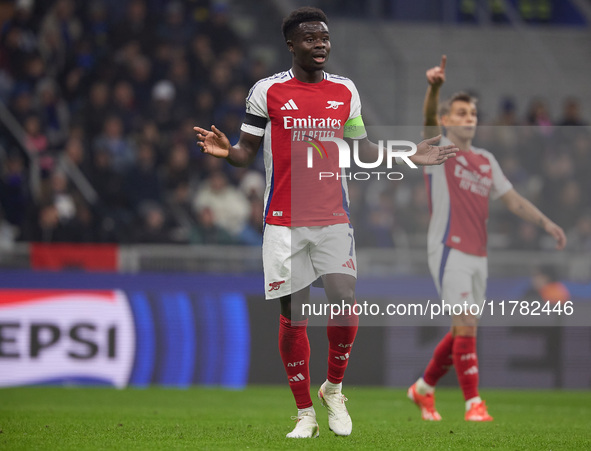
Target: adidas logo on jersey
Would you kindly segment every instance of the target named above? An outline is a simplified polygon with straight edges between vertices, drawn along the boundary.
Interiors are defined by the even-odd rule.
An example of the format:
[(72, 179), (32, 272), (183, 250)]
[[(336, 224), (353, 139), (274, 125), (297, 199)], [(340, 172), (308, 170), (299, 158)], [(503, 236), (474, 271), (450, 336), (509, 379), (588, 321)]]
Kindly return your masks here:
[(305, 380), (305, 377), (300, 373), (297, 374), (297, 375), (289, 379), (290, 382), (297, 382)]
[(299, 109), (292, 98), (289, 101), (284, 104), (285, 105), (281, 107), (281, 110), (297, 110)]

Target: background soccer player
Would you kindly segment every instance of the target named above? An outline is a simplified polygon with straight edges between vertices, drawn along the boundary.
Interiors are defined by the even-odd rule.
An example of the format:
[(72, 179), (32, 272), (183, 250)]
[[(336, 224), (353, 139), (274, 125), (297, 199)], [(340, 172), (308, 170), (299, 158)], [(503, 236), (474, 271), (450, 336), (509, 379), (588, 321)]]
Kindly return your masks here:
[[(430, 195), (431, 218), (428, 233), (428, 256), (430, 271), (440, 296), (449, 304), (484, 303), (487, 278), (487, 235), (486, 224), (489, 212), (489, 199), (500, 198), (509, 210), (521, 218), (539, 226), (556, 239), (556, 249), (563, 249), (566, 243), (564, 231), (531, 203), (516, 192), (503, 174), (495, 158), (490, 152), (471, 146), (477, 123), (476, 99), (464, 93), (455, 94), (438, 109), (440, 88), (445, 80), (446, 57), (442, 56), (441, 65), (430, 69), (425, 73), (429, 84), (424, 103), (424, 121), (426, 138), (440, 133), (440, 125), (445, 127), (447, 137), (441, 138), (441, 144), (454, 144), (460, 149), (455, 159), (446, 161), (443, 165), (424, 168), (427, 189)], [(485, 404), (479, 396), (478, 387), (479, 376), (476, 349), (476, 335), (478, 318), (467, 313), (452, 316), (452, 328), (439, 343), (423, 375), (408, 389), (408, 395), (420, 408), (424, 420), (441, 420), (434, 403), (434, 389), (438, 381), (453, 364), (466, 402), (465, 419), (469, 421), (492, 421)]]
[[(226, 136), (213, 125), (210, 130), (194, 127), (203, 152), (226, 160), (234, 166), (247, 166), (252, 162), (264, 137), (264, 158), (266, 171), (265, 222), (263, 241), (263, 261), (267, 299), (280, 299), (281, 309), (279, 333), (279, 350), (298, 409), (297, 426), (286, 436), (296, 438), (316, 437), (319, 429), (310, 393), (309, 367), (310, 349), (306, 329), (308, 320), (301, 315), (301, 305), (309, 302), (309, 286), (321, 276), (328, 302), (351, 305), (355, 304), (356, 260), (353, 233), (349, 220), (347, 187), (345, 178), (318, 179), (318, 173), (306, 167), (307, 141), (317, 133), (331, 132), (335, 137), (358, 140), (362, 152), (378, 151), (378, 147), (367, 139), (361, 115), (361, 102), (352, 80), (323, 72), (331, 47), (326, 16), (320, 9), (305, 7), (294, 11), (284, 20), (282, 29), (288, 49), (292, 55), (292, 69), (259, 81), (251, 88), (246, 101), (246, 114), (238, 143), (232, 146)], [(343, 315), (329, 321), (327, 331), (329, 346), (327, 378), (317, 394), (328, 409), (330, 429), (338, 435), (350, 435), (352, 423), (344, 403), (346, 399), (341, 392), (342, 381), (357, 331), (359, 317), (353, 315)], [(454, 146), (433, 147), (434, 139), (419, 143), (417, 153), (410, 158), (417, 164), (439, 164), (454, 155)], [(337, 147), (324, 143), (327, 158), (322, 160), (323, 170), (339, 173)], [(305, 130), (296, 132), (294, 123)]]

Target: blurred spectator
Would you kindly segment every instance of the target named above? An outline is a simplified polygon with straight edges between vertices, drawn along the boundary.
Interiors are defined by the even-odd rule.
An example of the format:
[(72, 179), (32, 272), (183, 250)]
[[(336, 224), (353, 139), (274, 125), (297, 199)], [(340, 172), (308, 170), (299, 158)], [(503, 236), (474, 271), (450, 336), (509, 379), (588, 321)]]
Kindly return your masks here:
[(91, 44), (94, 52), (99, 56), (105, 56), (108, 51), (109, 25), (108, 18), (108, 11), (106, 5), (100, 0), (93, 0), (88, 3), (86, 17), (85, 35)]
[(209, 85), (214, 98), (215, 104), (220, 104), (225, 99), (225, 95), (230, 89), (232, 82), (232, 74), (230, 66), (223, 60), (221, 61), (216, 61), (213, 65), (210, 72)]
[(534, 272), (531, 278), (531, 288), (529, 292), (532, 295), (525, 295), (529, 299), (537, 297), (543, 303), (549, 301), (552, 303), (563, 303), (569, 301), (571, 297), (570, 293), (566, 286), (561, 282), (560, 282), (556, 268), (552, 266), (539, 266)]
[(46, 75), (55, 78), (61, 76), (65, 68), (66, 62), (68, 58), (68, 53), (67, 48), (62, 38), (59, 28), (52, 26), (42, 31), (42, 33), (39, 45), (39, 51), (46, 67)]
[(97, 81), (91, 85), (88, 99), (81, 112), (82, 119), (84, 128), (87, 135), (93, 137), (99, 135), (102, 130), (105, 118), (110, 110), (110, 94), (111, 94), (109, 86), (104, 82)]
[(15, 87), (12, 93), (10, 103), (10, 110), (20, 124), (24, 124), (25, 119), (31, 115), (36, 113), (33, 103), (33, 97), (30, 89), (25, 84), (20, 84)]
[(69, 49), (73, 48), (73, 44), (81, 37), (83, 29), (81, 22), (75, 14), (75, 3), (71, 0), (56, 0), (48, 14), (43, 19), (40, 30), (40, 40), (42, 41), (48, 32), (56, 31), (59, 36), (62, 45)]
[(130, 44), (137, 44), (141, 49), (141, 53), (151, 55), (156, 43), (156, 26), (149, 14), (144, 0), (130, 0), (124, 17), (112, 27), (110, 34), (112, 49), (117, 51)]
[(264, 202), (260, 199), (255, 198), (250, 201), (250, 214), (246, 225), (238, 237), (238, 240), (240, 244), (255, 246), (262, 246), (262, 239), (264, 220)]
[(154, 85), (152, 92), (152, 100), (149, 111), (149, 117), (153, 120), (160, 131), (167, 134), (171, 133), (182, 116), (182, 112), (179, 112), (175, 107), (176, 90), (173, 83), (168, 80), (161, 80)]
[(61, 222), (57, 206), (53, 204), (42, 205), (36, 213), (33, 220), (25, 232), (25, 240), (35, 242), (70, 242), (71, 230), (69, 224)]
[(190, 244), (212, 244), (225, 245), (234, 244), (234, 241), (231, 235), (223, 228), (217, 225), (214, 219), (214, 215), (210, 207), (206, 207), (196, 212), (197, 220), (197, 224), (191, 229)]
[[(572, 152), (573, 161), (575, 162), (574, 174), (574, 178), (580, 183), (583, 196), (583, 202), (586, 206), (591, 204), (591, 177), (588, 176), (591, 174), (591, 160), (590, 156), (591, 142), (591, 127), (586, 127), (582, 130), (576, 130), (570, 140), (572, 143), (570, 149)], [(572, 135), (571, 129), (573, 128), (569, 127), (569, 135)]]
[(137, 243), (165, 243), (171, 241), (171, 229), (164, 211), (162, 207), (158, 203), (152, 202), (145, 202), (140, 209), (140, 221), (135, 235)]
[(587, 122), (582, 118), (580, 106), (579, 102), (576, 98), (572, 97), (565, 100), (563, 107), (562, 119), (557, 123), (562, 126), (582, 126), (587, 125)]
[(542, 127), (548, 134), (551, 130), (552, 121), (546, 104), (542, 99), (534, 99), (530, 104), (526, 116), (526, 123), (529, 125), (534, 125)]
[(153, 147), (156, 152), (158, 161), (164, 161), (167, 159), (163, 156), (168, 152), (168, 148), (170, 145), (170, 137), (164, 134), (162, 130), (158, 128), (157, 124), (151, 119), (145, 119), (142, 124), (138, 133), (135, 138), (135, 142), (143, 141), (149, 143)]
[(39, 108), (43, 121), (49, 142), (49, 146), (53, 148), (62, 146), (64, 144), (68, 134), (70, 125), (70, 114), (68, 106), (64, 100), (60, 96), (57, 84), (51, 79), (43, 79), (38, 86)]
[(96, 191), (99, 199), (97, 210), (101, 214), (100, 225), (100, 241), (128, 242), (130, 233), (129, 232), (132, 225), (133, 219), (124, 187), (124, 182), (123, 175), (115, 170), (112, 165), (112, 158), (110, 152), (105, 149), (98, 148), (94, 152), (93, 164), (89, 180), (93, 187)]
[(567, 181), (560, 189), (556, 210), (557, 214), (556, 218), (560, 218), (561, 226), (566, 230), (570, 230), (575, 224), (583, 208), (581, 187), (577, 181), (572, 179)]
[(193, 228), (197, 226), (197, 220), (192, 207), (192, 194), (189, 185), (186, 181), (179, 181), (174, 187), (166, 196), (166, 207), (175, 226), (171, 233), (172, 239), (176, 242), (185, 243), (190, 241)]
[(32, 114), (24, 120), (24, 142), (27, 149), (30, 154), (37, 158), (39, 162), (39, 166), (43, 177), (48, 177), (54, 167), (54, 159), (49, 150), (49, 141), (46, 135), (43, 133), (41, 121), (38, 115)]
[(518, 221), (513, 221), (513, 229), (517, 231), (511, 235), (510, 243), (508, 248), (511, 250), (527, 250), (531, 251), (539, 249), (540, 234), (539, 230), (535, 226), (528, 222), (516, 220)]
[(116, 172), (123, 173), (129, 169), (135, 161), (134, 147), (124, 132), (122, 120), (117, 115), (110, 115), (105, 119), (102, 134), (95, 140), (94, 149), (106, 149), (110, 154), (112, 167)]
[(197, 124), (213, 124), (214, 120), (214, 114), (213, 114), (215, 102), (214, 96), (210, 90), (200, 90), (195, 97), (195, 102), (194, 109), (196, 110), (196, 114), (195, 119)]
[(406, 233), (411, 234), (425, 234), (428, 228), (430, 216), (428, 194), (424, 183), (417, 183), (412, 187), (409, 202), (398, 202), (399, 208), (399, 215), (400, 220)]
[(4, 212), (4, 218), (10, 223), (16, 226), (21, 230), (24, 226), (28, 207), (32, 201), (29, 189), (29, 181), (23, 159), (20, 155), (13, 153), (7, 156), (2, 165), (0, 175), (0, 205)]
[(557, 155), (547, 155), (543, 161), (543, 183), (541, 195), (541, 199), (542, 203), (541, 207), (549, 216), (553, 217), (560, 218), (559, 209), (560, 199), (562, 188), (572, 177), (574, 172), (574, 162), (571, 156), (565, 152)]
[(212, 44), (215, 54), (220, 55), (226, 51), (230, 47), (240, 45), (240, 39), (230, 24), (229, 11), (228, 5), (221, 3), (215, 3), (211, 9), (211, 17), (206, 29), (209, 36), (215, 36), (215, 39)]
[(583, 211), (577, 219), (574, 228), (567, 232), (569, 250), (570, 249), (574, 251), (587, 253), (591, 251), (591, 210), (588, 209)]
[(128, 81), (121, 80), (116, 83), (113, 89), (113, 113), (122, 119), (125, 134), (128, 134), (139, 127), (140, 121), (140, 116), (135, 99), (135, 94), (131, 85)]
[(0, 32), (0, 68), (16, 79), (21, 78), (24, 74), (24, 67), (27, 56), (32, 54), (37, 51), (38, 45), (38, 40), (35, 31), (37, 25), (34, 20), (33, 11), (34, 4), (33, 0), (20, 0), (15, 3), (14, 17), (10, 18), (4, 23)]
[(173, 145), (164, 168), (163, 183), (163, 188), (169, 193), (174, 191), (179, 184), (183, 184), (188, 186), (192, 177), (189, 151), (185, 143), (181, 142), (178, 142)]
[(165, 7), (163, 23), (158, 27), (158, 35), (160, 39), (166, 41), (173, 46), (182, 47), (192, 37), (193, 31), (192, 22), (186, 20), (186, 12), (183, 3), (179, 1), (170, 1)]
[(206, 34), (198, 34), (191, 40), (189, 55), (189, 64), (191, 69), (192, 77), (197, 86), (201, 87), (208, 82), (209, 76), (209, 71), (215, 59), (215, 55), (211, 43), (211, 38)]
[(150, 101), (152, 86), (152, 64), (149, 59), (142, 55), (138, 55), (129, 62), (129, 80), (134, 92), (134, 97), (137, 102), (137, 106), (141, 111), (148, 106)]
[(82, 39), (76, 45), (75, 50), (68, 60), (65, 69), (62, 83), (63, 95), (64, 99), (69, 103), (72, 111), (80, 109), (84, 104), (83, 98), (86, 94), (97, 62), (93, 53), (91, 43), (86, 39)]
[[(490, 143), (482, 144), (485, 148), (494, 149), (497, 159), (500, 159), (503, 155), (512, 154), (518, 150), (520, 132), (518, 128), (520, 124), (517, 115), (517, 109), (514, 100), (510, 98), (506, 98), (502, 100), (499, 114), (492, 124), (492, 127), (484, 127), (484, 130), (479, 131), (479, 138), (488, 133), (491, 135)], [(505, 172), (505, 167), (502, 164), (501, 166)]]
[(135, 164), (131, 166), (125, 175), (124, 184), (124, 188), (128, 198), (133, 208), (140, 208), (145, 203), (149, 201), (153, 203), (162, 203), (161, 183), (158, 168), (156, 164), (156, 157), (154, 149), (149, 142), (142, 141), (138, 144), (137, 148)]
[(229, 184), (227, 176), (221, 171), (213, 172), (200, 188), (194, 200), (194, 208), (199, 212), (206, 208), (210, 209), (213, 216), (214, 223), (235, 237), (239, 236), (246, 226), (249, 217), (251, 212), (249, 202), (241, 191)]
[(59, 220), (64, 224), (71, 222), (76, 215), (76, 205), (75, 196), (72, 190), (70, 189), (67, 177), (62, 171), (57, 170), (52, 173), (49, 186), (43, 194), (44, 202), (48, 204), (53, 204), (56, 208)]
[(368, 214), (365, 228), (367, 233), (362, 238), (362, 244), (371, 247), (393, 247), (395, 244), (394, 235), (398, 230), (396, 208), (394, 202), (394, 196), (387, 188), (377, 194), (377, 202), (373, 202)]
[[(176, 58), (171, 63), (167, 78), (173, 83), (176, 101), (175, 104), (177, 108), (181, 108), (183, 112), (183, 115), (186, 115), (190, 109), (195, 90), (193, 80), (191, 80), (189, 66), (185, 58)], [(244, 103), (244, 96), (242, 104)]]
[(2, 205), (0, 205), (0, 252), (10, 251), (14, 246), (16, 239), (18, 235), (18, 228), (16, 227), (7, 220), (6, 220)]
[(260, 172), (245, 168), (240, 178), (239, 187), (246, 197), (252, 201), (255, 200), (263, 200), (264, 196), (265, 188), (265, 181), (264, 177)]
[(91, 173), (90, 162), (83, 141), (80, 137), (73, 135), (67, 141), (62, 152), (59, 157), (60, 162), (63, 164), (72, 166), (76, 168), (87, 178), (91, 178)]
[(83, 243), (94, 242), (98, 241), (97, 224), (92, 210), (83, 201), (77, 201), (76, 210), (76, 214), (70, 224), (70, 233), (68, 241), (70, 242)]

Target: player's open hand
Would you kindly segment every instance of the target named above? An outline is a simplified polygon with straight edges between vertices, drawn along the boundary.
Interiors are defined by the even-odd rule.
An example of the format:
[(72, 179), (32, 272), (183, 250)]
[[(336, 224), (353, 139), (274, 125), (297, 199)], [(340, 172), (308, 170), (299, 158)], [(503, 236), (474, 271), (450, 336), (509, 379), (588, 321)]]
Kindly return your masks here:
[(198, 127), (192, 128), (196, 131), (198, 140), (197, 144), (201, 147), (202, 152), (219, 158), (224, 158), (228, 157), (231, 145), (226, 135), (219, 130), (213, 125), (211, 127), (211, 131)]
[(440, 66), (436, 66), (426, 71), (427, 80), (430, 85), (434, 87), (438, 87), (442, 85), (445, 81), (445, 73), (446, 59), (446, 55), (442, 55)]
[(556, 250), (562, 250), (566, 245), (567, 239), (565, 234), (562, 228), (553, 222), (549, 221), (544, 225), (544, 230), (556, 240)]
[(414, 155), (410, 157), (410, 160), (417, 165), (437, 165), (441, 164), (448, 159), (456, 156), (456, 152), (459, 150), (455, 145), (437, 146), (436, 145), (441, 139), (441, 135), (434, 136), (435, 137), (421, 141), (417, 146), (417, 151)]

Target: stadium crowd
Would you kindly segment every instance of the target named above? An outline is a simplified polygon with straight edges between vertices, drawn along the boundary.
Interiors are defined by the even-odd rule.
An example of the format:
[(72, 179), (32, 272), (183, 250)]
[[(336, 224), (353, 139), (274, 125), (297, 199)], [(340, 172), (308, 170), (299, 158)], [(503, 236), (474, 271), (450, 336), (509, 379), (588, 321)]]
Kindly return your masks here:
[[(0, 3), (11, 11), (0, 32), (0, 97), (22, 129), (26, 153), (5, 129), (0, 137), (0, 248), (16, 241), (224, 244), (261, 245), (262, 239), (264, 181), (262, 151), (249, 169), (234, 168), (215, 158), (204, 158), (196, 144), (193, 126), (214, 124), (236, 142), (244, 112), (244, 100), (251, 85), (277, 68), (268, 68), (263, 61), (250, 57), (229, 19), (228, 6), (204, 0), (137, 0), (49, 1), (20, 0)], [(525, 115), (519, 115), (516, 105), (509, 99), (503, 101), (498, 117), (486, 121), (477, 138), (478, 145), (492, 150), (512, 183), (567, 231), (572, 249), (591, 249), (591, 188), (590, 127), (572, 127), (585, 124), (577, 99), (567, 99), (561, 116), (549, 112), (542, 99), (533, 100)], [(401, 182), (350, 183), (351, 213), (359, 246), (406, 246), (417, 232), (424, 236), (428, 222), (428, 197), (421, 177), (413, 176)], [(502, 238), (493, 245), (515, 249), (537, 249), (549, 246), (538, 229), (506, 215), (497, 216), (490, 233)], [(29, 170), (32, 155), (38, 160), (40, 184), (34, 184)]]

